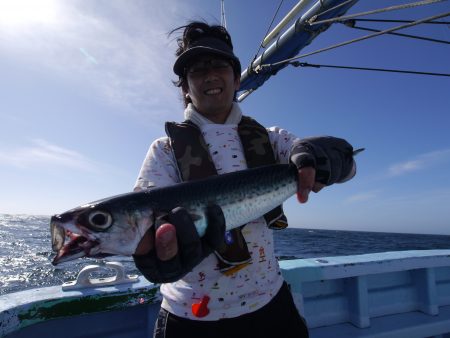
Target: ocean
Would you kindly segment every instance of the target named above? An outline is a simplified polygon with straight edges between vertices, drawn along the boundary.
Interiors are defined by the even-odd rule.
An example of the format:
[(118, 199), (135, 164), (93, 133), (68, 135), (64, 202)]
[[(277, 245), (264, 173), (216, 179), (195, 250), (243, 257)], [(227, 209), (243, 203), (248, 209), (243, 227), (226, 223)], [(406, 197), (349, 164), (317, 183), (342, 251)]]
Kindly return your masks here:
[[(88, 259), (81, 259), (63, 264), (57, 267), (52, 266), (51, 261), (52, 256), (48, 216), (16, 215), (0, 214), (0, 295), (31, 288), (59, 285), (67, 281), (75, 279), (78, 272), (85, 265), (100, 262), (100, 260)], [(368, 232), (304, 229), (294, 228), (290, 228), (274, 232), (276, 252), (278, 259), (290, 259), (347, 255), (403, 250), (434, 249), (450, 249), (450, 236), (434, 235)], [(134, 274), (138, 273), (131, 258), (115, 256), (108, 259), (122, 262), (129, 274)]]

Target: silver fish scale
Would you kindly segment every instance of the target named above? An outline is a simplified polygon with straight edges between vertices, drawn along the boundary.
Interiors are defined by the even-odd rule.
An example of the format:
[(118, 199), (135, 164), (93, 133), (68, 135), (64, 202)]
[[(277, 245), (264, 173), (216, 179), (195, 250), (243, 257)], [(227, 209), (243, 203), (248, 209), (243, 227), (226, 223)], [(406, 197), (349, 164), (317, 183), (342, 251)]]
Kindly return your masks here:
[[(297, 191), (297, 182), (292, 176), (285, 177), (280, 181), (257, 185), (253, 184), (248, 184), (244, 186), (248, 189), (235, 189), (233, 194), (217, 194), (216, 202), (222, 209), (226, 223), (226, 229), (229, 230), (240, 226), (260, 217), (282, 203)], [(197, 230), (200, 236), (204, 235), (207, 225), (206, 219), (204, 213), (204, 204), (199, 202), (191, 205), (190, 211), (196, 214), (197, 218), (194, 222)]]

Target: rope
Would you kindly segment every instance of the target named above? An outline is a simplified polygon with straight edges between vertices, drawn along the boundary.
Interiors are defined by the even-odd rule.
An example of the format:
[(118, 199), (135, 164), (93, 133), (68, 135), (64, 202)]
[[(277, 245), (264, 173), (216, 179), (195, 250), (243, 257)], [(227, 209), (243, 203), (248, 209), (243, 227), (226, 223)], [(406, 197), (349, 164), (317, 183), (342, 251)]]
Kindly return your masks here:
[(375, 10), (352, 14), (352, 15), (343, 16), (324, 20), (316, 21), (317, 16), (313, 16), (308, 22), (310, 25), (314, 25), (326, 23), (331, 23), (349, 19), (356, 17), (361, 16), (386, 12), (400, 9), (411, 8), (419, 6), (431, 4), (439, 2), (447, 1), (449, 0), (424, 0), (424, 1), (394, 6), (384, 8)]
[(371, 71), (390, 72), (396, 73), (413, 74), (420, 75), (441, 76), (450, 77), (450, 74), (442, 73), (424, 72), (404, 70), (388, 69), (379, 68), (357, 67), (347, 66), (325, 65), (312, 64), (306, 63), (296, 62), (292, 62), (291, 65), (298, 67), (302, 67), (325, 68), (338, 68), (342, 69), (361, 70)]
[(409, 27), (440, 18), (445, 17), (450, 15), (450, 11), (442, 14), (436, 15), (419, 20), (403, 25), (384, 30), (376, 33), (367, 35), (359, 38), (354, 39), (341, 43), (337, 44), (308, 53), (287, 59), (271, 64), (267, 64), (258, 66), (258, 72), (260, 69), (269, 68), (275, 66), (281, 65), (295, 60), (326, 51), (350, 44), (385, 34), (398, 30)]
[[(407, 34), (388, 32), (386, 34), (404, 37), (415, 39), (424, 40), (432, 42), (447, 44), (450, 44), (450, 41), (436, 39), (425, 37)], [(366, 27), (355, 26), (353, 20), (349, 20), (345, 22), (342, 22), (348, 27), (361, 30), (368, 31), (376, 32), (380, 32), (380, 30), (368, 28)]]

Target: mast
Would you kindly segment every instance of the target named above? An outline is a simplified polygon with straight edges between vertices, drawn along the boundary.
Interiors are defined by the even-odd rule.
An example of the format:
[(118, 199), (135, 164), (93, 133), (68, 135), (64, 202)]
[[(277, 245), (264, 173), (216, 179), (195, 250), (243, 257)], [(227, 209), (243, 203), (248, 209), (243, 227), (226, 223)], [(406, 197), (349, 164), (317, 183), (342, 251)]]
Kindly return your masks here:
[[(316, 16), (320, 16), (320, 20), (332, 18), (345, 14), (359, 0), (315, 0), (314, 4), (283, 33), (272, 42), (269, 47), (252, 62), (241, 74), (241, 83), (239, 91), (238, 101), (241, 101), (251, 93), (262, 85), (273, 75), (274, 75), (288, 64), (281, 64), (271, 67), (261, 69), (261, 65), (272, 64), (296, 56), (301, 50), (312, 42), (315, 37), (327, 29), (332, 23), (326, 23), (315, 25), (309, 25), (309, 21), (314, 19)], [(302, 9), (311, 2), (306, 0), (301, 0), (268, 36), (272, 34), (275, 36), (280, 32), (275, 30), (281, 25), (280, 30)], [(265, 40), (269, 40), (266, 36)], [(294, 11), (296, 13), (291, 15)]]
[(280, 22), (264, 39), (261, 45), (265, 48), (274, 38), (276, 38), (282, 29), (291, 22), (300, 11), (311, 3), (314, 0), (300, 0), (291, 10)]

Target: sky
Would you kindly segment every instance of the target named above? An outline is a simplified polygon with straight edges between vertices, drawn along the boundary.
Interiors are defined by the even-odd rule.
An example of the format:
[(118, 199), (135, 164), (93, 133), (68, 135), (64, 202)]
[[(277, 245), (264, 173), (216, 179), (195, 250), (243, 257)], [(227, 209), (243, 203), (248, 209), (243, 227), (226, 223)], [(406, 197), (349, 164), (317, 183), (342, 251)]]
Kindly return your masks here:
[[(175, 37), (167, 33), (190, 20), (203, 20), (220, 24), (220, 0), (94, 0), (90, 1), (24, 0), (0, 0), (0, 213), (50, 215), (60, 213), (81, 204), (132, 190), (147, 149), (153, 140), (164, 135), (164, 121), (182, 121), (183, 106), (179, 90), (171, 82), (176, 79), (172, 71), (176, 46)], [(299, 205), (293, 197), (284, 204), (291, 227), (323, 229), (442, 234), (450, 234), (450, 78), (330, 69), (288, 68), (279, 73), (241, 103), (242, 110), (266, 126), (280, 126), (300, 137), (329, 135), (345, 138), (356, 148), (367, 148), (356, 157), (358, 170), (354, 179), (344, 184), (336, 184), (310, 196), (308, 203)], [(448, 45), (390, 36), (382, 36), (302, 59), (309, 63), (398, 69), (450, 73), (450, 50)], [(235, 50), (244, 68), (252, 60), (278, 6), (279, 1), (225, 0), (226, 25), (233, 39)], [(305, 53), (367, 34), (335, 23), (301, 52)], [(450, 11), (449, 1), (432, 5), (369, 16), (380, 19), (417, 19)], [(402, 32), (450, 41), (450, 25), (423, 25)], [(348, 13), (356, 13), (413, 1), (381, 0), (360, 0)], [(297, 2), (284, 0), (275, 23)], [(396, 24), (360, 23), (366, 27), (387, 28)]]

